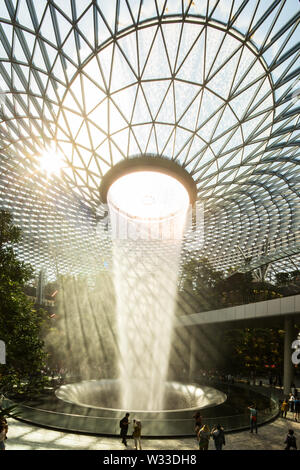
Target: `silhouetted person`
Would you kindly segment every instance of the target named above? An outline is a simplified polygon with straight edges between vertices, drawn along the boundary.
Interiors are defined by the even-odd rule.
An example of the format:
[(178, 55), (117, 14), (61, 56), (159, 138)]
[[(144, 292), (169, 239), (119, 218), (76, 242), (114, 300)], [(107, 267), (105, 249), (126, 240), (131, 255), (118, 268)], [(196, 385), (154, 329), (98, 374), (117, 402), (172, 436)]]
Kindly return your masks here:
[(137, 420), (133, 420), (133, 427), (134, 427), (132, 436), (134, 440), (135, 444), (135, 449), (138, 450), (142, 450), (141, 441), (141, 432), (142, 426), (141, 421)]
[(122, 439), (122, 443), (127, 447), (127, 440), (128, 426), (130, 423), (129, 418), (130, 414), (129, 413), (125, 413), (127, 414), (120, 420), (120, 429), (121, 427), (120, 435)]
[(225, 436), (224, 431), (220, 424), (217, 424), (216, 429), (214, 429), (211, 435), (212, 435), (215, 445), (216, 450), (222, 450), (222, 446), (225, 445)]
[(297, 448), (296, 439), (294, 435), (294, 431), (291, 429), (290, 428), (286, 437), (285, 443), (286, 445), (285, 450), (289, 450), (294, 449), (292, 450), (297, 450)]
[(205, 424), (200, 430), (198, 434), (199, 444), (199, 450), (208, 450), (209, 444), (210, 435), (211, 435), (209, 426)]
[(8, 427), (5, 419), (0, 422), (0, 450), (5, 450), (5, 441)]
[(197, 436), (200, 430), (202, 426), (202, 419), (201, 415), (199, 411), (197, 411), (193, 416), (193, 417), (195, 420), (195, 432)]

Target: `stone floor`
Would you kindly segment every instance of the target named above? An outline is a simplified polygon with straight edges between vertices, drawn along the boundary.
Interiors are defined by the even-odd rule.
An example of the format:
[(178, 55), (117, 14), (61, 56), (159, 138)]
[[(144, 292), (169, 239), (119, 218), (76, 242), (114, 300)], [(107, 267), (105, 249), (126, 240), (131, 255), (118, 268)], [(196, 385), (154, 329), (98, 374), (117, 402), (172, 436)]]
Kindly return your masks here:
[[(6, 446), (6, 450), (120, 450), (125, 449), (118, 437), (99, 437), (67, 433), (52, 430), (44, 429), (18, 421), (9, 418), (9, 431)], [(232, 433), (226, 435), (226, 444), (223, 450), (279, 450), (284, 449), (284, 441), (288, 429), (294, 429), (295, 434), (300, 449), (300, 422), (294, 422), (292, 413), (288, 413), (287, 418), (278, 418), (274, 421), (258, 428), (258, 434), (252, 434), (247, 431)], [(170, 439), (148, 439), (146, 438), (142, 440), (143, 450), (195, 450), (198, 448), (196, 439), (192, 438)], [(133, 441), (129, 439), (129, 444), (128, 449), (133, 449)], [(213, 450), (215, 448), (212, 441), (209, 448)]]

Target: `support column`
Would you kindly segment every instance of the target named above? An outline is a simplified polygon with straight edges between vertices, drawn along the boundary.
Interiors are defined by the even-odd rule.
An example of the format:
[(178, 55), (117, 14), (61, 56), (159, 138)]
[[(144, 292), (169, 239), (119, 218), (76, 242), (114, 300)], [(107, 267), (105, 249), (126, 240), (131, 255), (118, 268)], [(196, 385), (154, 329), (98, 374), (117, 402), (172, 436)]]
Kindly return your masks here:
[(291, 348), (292, 343), (295, 338), (293, 338), (293, 331), (294, 333), (293, 327), (294, 323), (292, 317), (288, 317), (284, 319), (284, 329), (285, 333), (284, 338), (284, 375), (283, 380), (284, 394), (287, 395), (290, 393), (290, 389), (291, 383), (293, 379), (293, 366), (291, 358), (293, 352)]
[(196, 331), (197, 333), (197, 327), (195, 326), (191, 329), (190, 340), (190, 347), (189, 368), (189, 379), (192, 380), (196, 377), (197, 373), (197, 353), (198, 355), (197, 347), (198, 343), (197, 340), (197, 336)]

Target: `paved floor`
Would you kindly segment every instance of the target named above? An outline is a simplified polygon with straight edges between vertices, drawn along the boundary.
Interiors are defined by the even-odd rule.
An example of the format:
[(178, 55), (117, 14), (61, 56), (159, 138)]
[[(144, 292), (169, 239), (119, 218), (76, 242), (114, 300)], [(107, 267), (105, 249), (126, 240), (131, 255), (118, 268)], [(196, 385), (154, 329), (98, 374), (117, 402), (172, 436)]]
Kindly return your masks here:
[[(11, 419), (9, 419), (9, 433), (6, 442), (6, 450), (102, 450), (120, 450), (125, 449), (118, 437), (98, 437), (60, 432), (41, 428)], [(232, 433), (226, 435), (226, 445), (223, 450), (280, 450), (284, 448), (284, 441), (288, 429), (293, 428), (300, 448), (300, 422), (295, 422), (291, 413), (288, 413), (287, 419), (279, 418), (269, 424), (262, 426), (258, 429), (258, 434), (252, 434), (247, 431)], [(198, 448), (196, 439), (192, 438), (170, 439), (150, 439), (145, 438), (142, 441), (143, 450), (195, 450)], [(129, 448), (133, 449), (133, 441), (129, 440)], [(213, 450), (215, 445), (211, 442), (209, 448)]]

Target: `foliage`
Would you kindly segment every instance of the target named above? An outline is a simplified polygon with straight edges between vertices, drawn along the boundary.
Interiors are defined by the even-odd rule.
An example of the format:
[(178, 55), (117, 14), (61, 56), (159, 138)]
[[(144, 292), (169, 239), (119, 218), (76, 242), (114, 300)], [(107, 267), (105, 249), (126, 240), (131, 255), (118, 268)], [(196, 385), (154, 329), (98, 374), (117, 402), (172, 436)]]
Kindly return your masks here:
[(283, 330), (266, 328), (246, 328), (242, 329), (235, 329), (227, 331), (224, 335), (224, 341), (227, 346), (227, 353), (230, 358), (230, 366), (232, 371), (244, 374), (247, 376), (251, 373), (255, 375), (264, 374), (268, 371), (273, 369), (278, 373), (282, 372), (283, 364), (283, 337), (284, 333)]
[(196, 311), (200, 311), (218, 308), (221, 302), (221, 293), (218, 287), (223, 278), (223, 273), (214, 270), (207, 259), (205, 258), (198, 259), (192, 258), (183, 267), (179, 284), (179, 297), (178, 302), (181, 309), (186, 310), (186, 313), (193, 313)]
[(282, 297), (285, 293), (280, 286), (271, 284), (265, 281), (254, 281), (251, 271), (244, 273), (233, 271), (226, 277), (224, 273), (214, 270), (206, 258), (198, 259), (192, 257), (183, 267), (179, 284), (178, 306), (180, 313), (191, 313), (239, 305)]
[(39, 337), (40, 328), (44, 317), (43, 310), (36, 311), (24, 292), (24, 285), (32, 278), (32, 268), (16, 258), (13, 247), (21, 239), (21, 231), (13, 225), (12, 216), (7, 211), (0, 211), (0, 325), (1, 339), (6, 343), (6, 365), (0, 365), (1, 391), (16, 394), (29, 394), (34, 392), (35, 396), (42, 389), (46, 381), (42, 371), (45, 365), (46, 354), (43, 350), (43, 343)]

